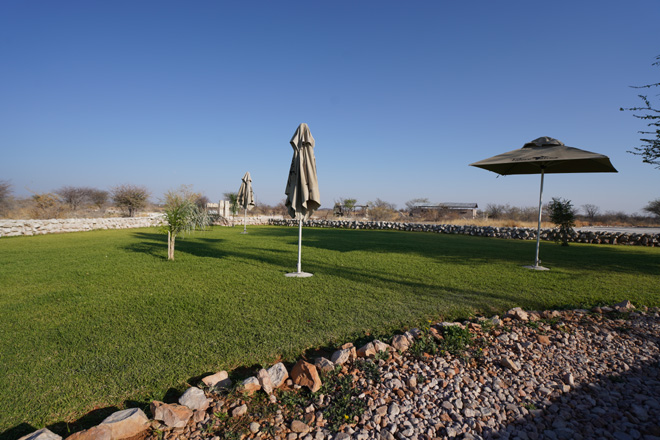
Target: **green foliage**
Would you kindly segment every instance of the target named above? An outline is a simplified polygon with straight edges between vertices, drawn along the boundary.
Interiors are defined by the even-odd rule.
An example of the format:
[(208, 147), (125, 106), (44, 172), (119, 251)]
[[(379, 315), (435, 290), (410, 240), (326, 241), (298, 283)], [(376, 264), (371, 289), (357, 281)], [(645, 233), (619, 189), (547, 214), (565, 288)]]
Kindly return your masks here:
[(459, 356), (463, 354), (467, 348), (472, 342), (472, 338), (471, 334), (467, 328), (463, 328), (459, 326), (446, 326), (442, 328), (442, 332), (443, 339), (440, 343), (440, 347), (441, 349), (450, 353), (455, 356)]
[[(653, 165), (660, 170), (660, 109), (653, 108), (648, 95), (640, 94), (637, 96), (643, 101), (643, 106), (630, 108), (621, 108), (620, 110), (625, 110), (642, 113), (633, 114), (634, 117), (646, 121), (650, 130), (638, 132), (646, 137), (641, 138), (642, 145), (638, 147), (634, 147), (633, 151), (627, 152), (642, 157), (643, 162)], [(660, 87), (660, 82), (641, 86), (635, 86), (632, 88), (641, 89), (650, 89)], [(651, 64), (655, 66), (660, 66), (660, 55), (654, 57), (657, 61)], [(651, 135), (647, 138), (646, 135)]]
[(355, 417), (360, 417), (366, 409), (366, 401), (357, 397), (362, 391), (353, 380), (353, 376), (349, 374), (345, 374), (341, 373), (341, 368), (338, 368), (323, 376), (323, 386), (319, 392), (325, 394), (326, 398), (330, 401), (324, 410), (324, 416), (328, 422), (327, 428), (333, 431), (337, 431), (345, 423), (353, 423)]
[(367, 380), (371, 380), (375, 384), (380, 383), (381, 379), (380, 368), (370, 359), (358, 359), (355, 363), (355, 365), (364, 375)]
[(660, 199), (656, 199), (654, 200), (649, 202), (647, 206), (643, 208), (644, 211), (655, 216), (660, 217)]
[(423, 332), (420, 337), (416, 339), (409, 349), (409, 353), (413, 356), (418, 359), (422, 359), (425, 353), (431, 355), (435, 355), (438, 351), (438, 346), (435, 340), (431, 334), (427, 332)]
[(227, 192), (223, 194), (225, 198), (229, 201), (230, 205), (230, 210), (231, 212), (234, 217), (237, 213), (239, 209), (238, 198), (238, 193), (234, 192)]
[(561, 240), (563, 246), (568, 246), (568, 239), (574, 232), (573, 228), (575, 225), (575, 211), (570, 200), (555, 198), (554, 197), (547, 207), (550, 213), (550, 220), (558, 226), (559, 230), (558, 236), (555, 236), (555, 241), (558, 242)]

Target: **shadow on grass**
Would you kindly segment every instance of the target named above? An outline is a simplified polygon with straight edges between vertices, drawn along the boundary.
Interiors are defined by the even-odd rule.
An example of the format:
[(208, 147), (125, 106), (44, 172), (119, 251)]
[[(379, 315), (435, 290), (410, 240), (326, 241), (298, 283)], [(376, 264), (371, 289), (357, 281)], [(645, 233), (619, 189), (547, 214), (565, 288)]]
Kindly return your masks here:
[[(203, 258), (223, 258), (227, 254), (218, 246), (225, 240), (220, 238), (200, 237), (195, 237), (182, 235), (177, 237), (175, 244), (175, 259), (177, 253), (181, 252)], [(138, 232), (133, 235), (140, 241), (123, 248), (129, 251), (146, 254), (162, 260), (167, 260), (167, 235), (165, 234), (142, 232)]]

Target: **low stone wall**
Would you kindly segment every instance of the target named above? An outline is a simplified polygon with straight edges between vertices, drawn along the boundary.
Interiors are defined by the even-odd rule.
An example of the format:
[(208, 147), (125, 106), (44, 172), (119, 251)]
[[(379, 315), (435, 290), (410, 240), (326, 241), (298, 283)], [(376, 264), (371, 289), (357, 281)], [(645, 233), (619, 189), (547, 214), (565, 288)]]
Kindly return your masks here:
[[(433, 224), (398, 222), (377, 222), (334, 220), (309, 220), (304, 222), (304, 226), (330, 228), (389, 230), (444, 233), (508, 239), (536, 240), (537, 229), (528, 228), (506, 227), (475, 226), (444, 224), (437, 225)], [(647, 246), (660, 246), (660, 234), (636, 234), (592, 231), (586, 232), (576, 231), (568, 241), (582, 243), (634, 245)], [(292, 219), (270, 220), (269, 225), (288, 226), (298, 226), (298, 221)], [(554, 240), (558, 233), (556, 229), (541, 229), (541, 240)]]
[(124, 218), (65, 219), (33, 220), (0, 220), (0, 237), (41, 235), (45, 234), (86, 231), (102, 229), (121, 229), (159, 226), (163, 224), (163, 218), (160, 214), (148, 217)]

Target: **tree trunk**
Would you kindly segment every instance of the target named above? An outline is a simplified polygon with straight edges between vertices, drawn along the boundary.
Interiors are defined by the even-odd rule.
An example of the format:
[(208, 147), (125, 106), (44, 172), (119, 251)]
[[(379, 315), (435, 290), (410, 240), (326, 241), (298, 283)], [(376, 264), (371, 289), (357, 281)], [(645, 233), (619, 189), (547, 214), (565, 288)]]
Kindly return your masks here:
[(176, 236), (169, 231), (168, 232), (168, 260), (174, 260), (174, 256), (175, 238)]

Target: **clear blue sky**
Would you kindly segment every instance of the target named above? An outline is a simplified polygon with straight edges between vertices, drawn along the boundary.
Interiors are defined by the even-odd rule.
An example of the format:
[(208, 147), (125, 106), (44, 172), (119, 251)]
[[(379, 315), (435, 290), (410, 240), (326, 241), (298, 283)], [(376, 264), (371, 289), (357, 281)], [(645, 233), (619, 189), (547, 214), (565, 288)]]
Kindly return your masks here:
[(628, 86), (659, 82), (660, 68), (650, 65), (660, 53), (660, 1), (386, 1), (93, 1), (1, 1), (0, 7), (0, 180), (11, 180), (16, 195), (53, 191), (65, 185), (107, 188), (124, 183), (145, 185), (157, 201), (165, 191), (187, 183), (216, 201), (227, 191), (237, 191), (244, 172), (250, 171), (258, 201), (272, 205), (282, 201), (292, 153), (289, 141), (299, 123), (307, 122), (316, 141), (316, 158), (323, 207), (331, 207), (335, 199), (350, 197), (361, 203), (380, 198), (402, 207), (407, 200), (424, 196), (434, 202), (508, 203), (515, 206), (537, 205), (539, 176), (500, 176), (467, 164), (514, 149), (540, 136), (553, 136), (568, 145), (609, 155), (619, 174), (553, 174), (546, 178), (545, 198), (565, 197), (578, 206), (591, 202), (606, 210), (640, 212), (647, 202), (660, 196), (660, 171), (625, 152), (638, 145), (644, 123), (618, 108), (638, 105), (637, 91)]

